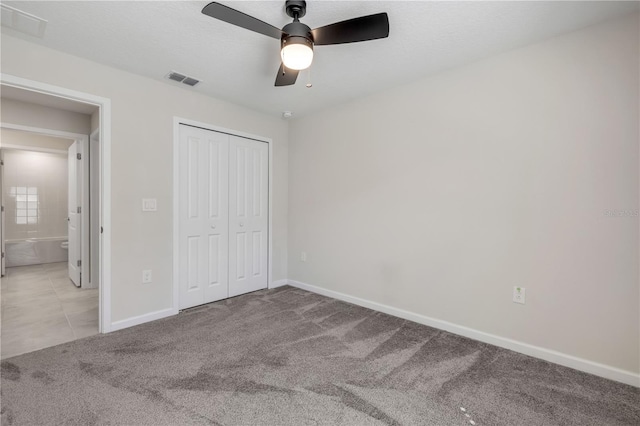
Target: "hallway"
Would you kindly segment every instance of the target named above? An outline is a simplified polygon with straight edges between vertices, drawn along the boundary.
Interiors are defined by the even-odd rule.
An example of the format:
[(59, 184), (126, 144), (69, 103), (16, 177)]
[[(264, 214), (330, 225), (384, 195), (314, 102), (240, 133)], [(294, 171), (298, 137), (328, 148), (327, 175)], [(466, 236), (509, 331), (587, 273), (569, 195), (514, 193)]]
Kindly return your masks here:
[(56, 345), (92, 335), (98, 334), (98, 289), (78, 289), (68, 278), (67, 262), (7, 268), (0, 287), (1, 310), (1, 360), (17, 355)]

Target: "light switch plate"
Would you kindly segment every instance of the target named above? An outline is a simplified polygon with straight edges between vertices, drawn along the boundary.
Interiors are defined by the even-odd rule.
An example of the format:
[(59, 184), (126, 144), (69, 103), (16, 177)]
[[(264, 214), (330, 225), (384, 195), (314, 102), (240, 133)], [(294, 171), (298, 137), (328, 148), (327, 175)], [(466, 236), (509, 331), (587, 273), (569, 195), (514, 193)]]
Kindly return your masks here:
[(157, 211), (157, 200), (155, 199), (142, 199), (142, 211)]

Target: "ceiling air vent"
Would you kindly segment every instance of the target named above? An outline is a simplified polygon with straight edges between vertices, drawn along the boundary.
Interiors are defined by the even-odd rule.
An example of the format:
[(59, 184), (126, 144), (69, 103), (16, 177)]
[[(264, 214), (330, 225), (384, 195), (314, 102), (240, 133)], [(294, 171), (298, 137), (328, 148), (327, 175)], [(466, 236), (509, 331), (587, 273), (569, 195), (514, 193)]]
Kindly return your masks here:
[(179, 82), (193, 87), (199, 83), (200, 83), (200, 80), (196, 79), (197, 78), (190, 77), (178, 72), (172, 71), (165, 76), (165, 77), (171, 80)]
[(186, 77), (182, 82), (190, 86), (194, 86), (199, 83), (199, 80), (190, 77)]
[(175, 81), (181, 82), (187, 77), (183, 75), (176, 72), (172, 72), (168, 74), (168, 78)]
[(4, 4), (0, 5), (1, 25), (34, 37), (43, 38), (47, 23), (47, 21), (43, 19), (7, 5)]

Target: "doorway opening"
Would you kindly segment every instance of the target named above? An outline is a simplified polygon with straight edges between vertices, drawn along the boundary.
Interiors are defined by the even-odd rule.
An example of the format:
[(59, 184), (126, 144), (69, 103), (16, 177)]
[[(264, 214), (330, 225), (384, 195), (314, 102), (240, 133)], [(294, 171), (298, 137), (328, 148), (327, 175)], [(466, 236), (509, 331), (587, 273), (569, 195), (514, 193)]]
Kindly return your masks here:
[[(3, 109), (2, 132), (20, 134), (31, 142), (13, 142), (3, 136), (0, 149), (4, 162), (2, 170), (13, 175), (2, 177), (3, 226), (0, 239), (3, 243), (2, 251), (3, 353), (3, 358), (62, 343), (47, 329), (55, 326), (53, 306), (62, 306), (66, 321), (73, 330), (60, 338), (69, 341), (99, 332), (104, 333), (111, 331), (110, 280), (110, 100), (103, 98), (3, 74), (1, 78)], [(29, 302), (26, 309), (27, 322), (39, 314), (52, 314), (40, 327), (31, 327), (45, 337), (34, 344), (36, 337), (26, 338), (33, 344), (11, 349), (5, 329), (10, 311), (17, 316), (19, 309), (7, 309), (8, 304), (21, 300)], [(4, 104), (6, 98), (22, 106), (34, 104), (39, 113), (43, 108), (66, 110), (78, 108), (91, 117), (91, 126), (85, 131), (65, 131), (56, 126), (65, 120), (50, 120), (51, 128), (47, 128), (24, 108), (5, 109)], [(40, 161), (40, 167), (32, 177), (21, 176), (26, 169), (18, 166), (17, 158), (37, 169), (34, 161)], [(48, 308), (36, 309), (38, 299), (44, 299), (45, 292), (59, 297), (58, 303), (44, 303)], [(14, 337), (26, 332), (30, 327), (17, 328)], [(23, 183), (10, 183), (11, 179), (21, 179)], [(49, 174), (49, 169), (56, 171), (55, 177)], [(60, 183), (62, 179), (65, 187), (63, 192)]]
[(1, 129), (2, 144), (0, 148), (3, 219), (1, 236), (4, 249), (1, 292), (3, 315), (2, 327), (3, 341), (1, 357), (5, 358), (49, 346), (93, 335), (98, 333), (98, 286), (84, 270), (94, 267), (88, 260), (83, 263), (90, 240), (99, 238), (95, 230), (91, 236), (91, 224), (75, 205), (87, 205), (94, 194), (85, 193), (89, 176), (81, 165), (85, 162), (77, 154), (86, 145), (89, 137), (80, 134), (61, 137), (46, 135), (43, 130), (38, 132), (14, 129), (5, 124)]

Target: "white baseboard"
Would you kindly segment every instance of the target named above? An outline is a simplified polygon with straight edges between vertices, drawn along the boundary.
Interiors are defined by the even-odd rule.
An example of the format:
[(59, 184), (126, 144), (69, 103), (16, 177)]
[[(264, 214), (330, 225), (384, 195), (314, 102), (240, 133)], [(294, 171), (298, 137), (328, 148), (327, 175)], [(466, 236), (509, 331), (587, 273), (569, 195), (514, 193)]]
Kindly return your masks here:
[(174, 315), (178, 314), (178, 311), (172, 308), (161, 310), (142, 315), (129, 318), (113, 322), (111, 325), (110, 331), (115, 331), (123, 329), (142, 324), (148, 322), (153, 321)]
[(283, 279), (281, 280), (273, 281), (269, 287), (269, 289), (271, 289), (283, 286), (288, 284), (288, 280), (287, 279)]
[(632, 372), (605, 365), (562, 353), (480, 331), (445, 321), (429, 317), (375, 302), (316, 286), (293, 280), (281, 280), (292, 286), (329, 297), (364, 307), (442, 330), (507, 349), (564, 366), (637, 387), (640, 387), (640, 375)]

